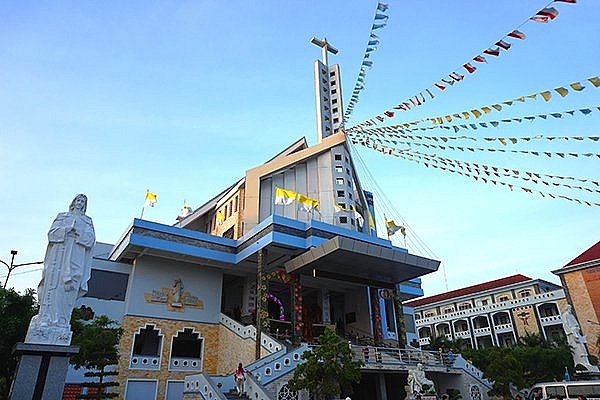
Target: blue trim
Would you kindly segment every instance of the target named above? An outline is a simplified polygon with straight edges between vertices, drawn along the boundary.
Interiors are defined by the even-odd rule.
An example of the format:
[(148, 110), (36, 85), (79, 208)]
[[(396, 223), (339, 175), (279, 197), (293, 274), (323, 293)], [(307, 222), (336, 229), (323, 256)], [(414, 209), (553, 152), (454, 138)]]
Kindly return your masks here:
[[(301, 250), (304, 250), (324, 244), (328, 239), (314, 234), (306, 235), (310, 230), (324, 232), (332, 236), (339, 236), (351, 238), (369, 244), (375, 244), (382, 247), (408, 253), (406, 249), (393, 246), (391, 241), (363, 233), (332, 225), (321, 221), (313, 220), (306, 222), (288, 218), (278, 215), (271, 215), (261, 222), (238, 240), (229, 239), (205, 233), (145, 220), (134, 219), (130, 229), (131, 234), (124, 237), (117, 251), (121, 252), (129, 245), (142, 246), (175, 253), (213, 260), (234, 265), (239, 263), (254, 254), (260, 249), (272, 244), (280, 245)], [(135, 228), (149, 230), (220, 246), (226, 250), (209, 249), (203, 246), (196, 246), (148, 236), (135, 233)], [(271, 226), (280, 226), (296, 230), (305, 233), (297, 236), (275, 230), (265, 234), (253, 243), (249, 242)], [(238, 251), (240, 247), (244, 248)]]

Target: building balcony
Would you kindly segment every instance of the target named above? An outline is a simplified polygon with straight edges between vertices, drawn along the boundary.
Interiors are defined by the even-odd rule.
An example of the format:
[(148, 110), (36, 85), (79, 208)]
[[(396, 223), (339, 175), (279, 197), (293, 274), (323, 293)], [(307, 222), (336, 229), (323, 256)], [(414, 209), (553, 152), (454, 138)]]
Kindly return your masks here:
[(471, 335), (470, 331), (466, 330), (466, 331), (455, 332), (454, 334), (455, 338), (468, 339), (470, 339)]
[(426, 337), (424, 338), (419, 338), (419, 343), (421, 346), (428, 345), (430, 344), (431, 340), (431, 338), (430, 337)]
[(477, 307), (429, 317), (415, 320), (417, 327), (432, 325), (444, 322), (449, 322), (461, 319), (469, 319), (476, 316), (493, 313), (500, 311), (509, 311), (516, 307), (531, 306), (542, 303), (557, 301), (565, 298), (565, 293), (563, 289), (539, 294), (522, 298), (513, 299), (502, 302), (490, 304), (485, 306)]
[(513, 324), (511, 323), (508, 323), (504, 324), (494, 325), (494, 331), (497, 333), (501, 333), (512, 332), (513, 330)]
[(540, 322), (542, 326), (544, 326), (562, 324), (562, 316), (560, 315), (552, 315), (554, 316), (540, 317)]
[(473, 329), (473, 333), (476, 337), (490, 335), (491, 333), (491, 328), (489, 327), (483, 327), (481, 328), (477, 328)]

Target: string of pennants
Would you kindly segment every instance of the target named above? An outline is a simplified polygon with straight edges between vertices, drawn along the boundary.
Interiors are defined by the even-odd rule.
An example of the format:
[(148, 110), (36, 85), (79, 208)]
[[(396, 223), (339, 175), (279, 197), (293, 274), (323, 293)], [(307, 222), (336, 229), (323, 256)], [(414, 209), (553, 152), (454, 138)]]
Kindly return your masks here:
[[(416, 146), (441, 150), (462, 151), (462, 152), (469, 151), (473, 153), (478, 152), (495, 152), (504, 153), (523, 154), (536, 156), (545, 155), (550, 158), (556, 156), (564, 159), (567, 156), (575, 158), (584, 157), (591, 158), (596, 157), (600, 159), (600, 154), (591, 152), (582, 153), (568, 152), (557, 152), (524, 150), (509, 150), (505, 149), (459, 146), (430, 144), (413, 141), (408, 142), (386, 139), (382, 139), (375, 137), (367, 137), (349, 136), (352, 144), (357, 144), (378, 150), (385, 154), (392, 155), (396, 155), (410, 150), (410, 146)], [(508, 141), (504, 138), (483, 138), (488, 141), (497, 140), (505, 146), (510, 142), (515, 145), (518, 139), (509, 137)], [(548, 137), (545, 139), (552, 140), (559, 138), (566, 140), (570, 139), (574, 140), (585, 139), (582, 137), (565, 137)], [(451, 140), (466, 139), (478, 140), (478, 139), (463, 136), (459, 137), (446, 138)], [(391, 146), (392, 144), (397, 145), (408, 145), (409, 149), (401, 149)], [(600, 138), (596, 136), (589, 136), (588, 139), (597, 142)], [(527, 141), (532, 140), (534, 137), (520, 139)]]
[(375, 31), (386, 26), (389, 17), (386, 13), (389, 7), (386, 3), (379, 2), (377, 6), (370, 33), (369, 38), (360, 69), (351, 97), (343, 117), (343, 123), (347, 122), (358, 102), (360, 92), (365, 89), (365, 84), (367, 72), (369, 70), (373, 67), (373, 61), (371, 58), (371, 54), (376, 51), (380, 42), (379, 37), (375, 33)]
[[(366, 140), (368, 146), (368, 141), (372, 140), (381, 144), (394, 145), (404, 144), (410, 146), (415, 140), (425, 140), (437, 142), (442, 142), (446, 143), (450, 141), (467, 140), (478, 141), (478, 138), (463, 135), (459, 136), (431, 136), (419, 135), (393, 134), (379, 133), (375, 136), (380, 136), (384, 139), (370, 136), (353, 134), (347, 136), (353, 140), (353, 143), (359, 143)], [(529, 142), (535, 140), (545, 140), (552, 141), (556, 140), (573, 141), (580, 141), (589, 140), (595, 142), (600, 141), (600, 136), (552, 136), (536, 135), (531, 137), (485, 137), (479, 138), (489, 142), (497, 141), (505, 146), (510, 143), (514, 145), (521, 141)], [(387, 137), (410, 140), (411, 141), (398, 141)], [(589, 157), (594, 153), (585, 153)], [(451, 150), (455, 148), (452, 146), (448, 146)], [(541, 152), (534, 152), (537, 156)], [(464, 149), (464, 147), (458, 147), (458, 149)], [(493, 150), (497, 152), (502, 150)], [(565, 153), (556, 153), (559, 154), (567, 154)]]
[[(527, 95), (522, 95), (511, 100), (507, 100), (469, 110), (450, 113), (442, 116), (428, 117), (391, 126), (396, 129), (414, 127), (425, 122), (430, 122), (435, 125), (441, 125), (452, 122), (455, 119), (468, 120), (473, 116), (476, 120), (485, 115), (489, 114), (493, 111), (502, 112), (505, 106), (511, 106), (531, 100), (535, 100), (540, 96), (547, 102), (552, 98), (552, 92), (558, 93), (561, 97), (565, 97), (570, 93), (568, 87), (572, 89), (576, 92), (581, 92), (587, 88), (579, 80), (553, 89)], [(360, 129), (365, 131), (365, 127), (374, 126), (379, 122), (385, 122), (383, 117), (378, 116), (374, 119), (368, 120), (349, 129), (350, 131)], [(583, 80), (590, 82), (595, 89), (600, 87), (600, 76), (594, 76)], [(555, 116), (553, 112), (552, 114), (541, 114), (537, 116), (543, 118), (548, 115)], [(583, 114), (589, 113), (587, 109), (578, 110)], [(530, 120), (535, 117), (530, 116), (521, 118)], [(574, 110), (563, 112), (573, 114)], [(500, 122), (505, 122), (508, 120), (504, 120)], [(516, 120), (513, 122), (521, 122)]]
[[(548, 187), (560, 187), (600, 194), (600, 182), (589, 179), (578, 178), (553, 174), (544, 174), (527, 171), (522, 172), (516, 169), (504, 168), (446, 158), (432, 154), (427, 154), (411, 149), (411, 145), (444, 150), (448, 148), (452, 150), (471, 151), (495, 151), (537, 155), (544, 154), (550, 157), (556, 155), (562, 158), (566, 156), (578, 157), (579, 153), (563, 153), (476, 148), (457, 146), (445, 146), (431, 145), (415, 142), (400, 142), (410, 147), (401, 149), (389, 146), (382, 142), (393, 142), (388, 139), (368, 138), (361, 140), (355, 137), (350, 139), (352, 144), (359, 144), (387, 155), (398, 157), (425, 165), (455, 173), (496, 185), (505, 185), (512, 190), (515, 186), (492, 178), (492, 175), (499, 178), (506, 177), (528, 181), (535, 184), (542, 184)], [(581, 204), (600, 206), (600, 204), (567, 196), (538, 191), (543, 197), (558, 198), (577, 202)], [(576, 181), (596, 186), (591, 188), (582, 186), (567, 184), (560, 182), (548, 182), (542, 178), (565, 181)], [(584, 156), (600, 158), (600, 154), (585, 153)], [(526, 192), (533, 193), (533, 189), (525, 187), (520, 187)], [(595, 137), (590, 137), (596, 142)]]
[[(554, 175), (543, 175), (538, 173), (526, 172), (527, 177), (520, 176), (520, 171), (503, 168), (504, 172), (500, 173), (499, 167), (489, 167), (482, 164), (480, 169), (478, 164), (471, 164), (454, 160), (445, 159), (437, 161), (434, 154), (430, 157), (421, 153), (413, 153), (409, 152), (398, 156), (410, 161), (421, 163), (427, 167), (435, 168), (473, 178), (476, 181), (480, 180), (485, 183), (490, 183), (508, 187), (511, 191), (518, 187), (527, 193), (532, 193), (537, 192), (543, 197), (549, 197), (553, 199), (562, 199), (575, 202), (589, 206), (600, 206), (599, 202), (593, 202), (569, 196), (550, 193), (551, 192), (541, 191), (527, 187), (515, 185), (491, 178), (491, 174), (497, 177), (506, 177), (528, 181), (535, 184), (543, 184), (548, 187), (555, 186), (560, 186), (575, 190), (583, 190), (589, 192), (600, 193), (597, 189), (584, 188), (584, 187), (553, 182), (548, 182), (541, 179), (541, 176), (550, 176), (554, 178), (565, 179), (576, 179), (571, 177), (561, 177)], [(595, 181), (589, 181), (598, 187), (599, 183)], [(478, 165), (474, 168), (470, 165)], [(483, 172), (487, 177), (482, 176)], [(456, 165), (451, 162), (456, 162)]]
[[(424, 131), (440, 129), (453, 130), (455, 134), (461, 129), (473, 130), (493, 128), (497, 128), (500, 124), (513, 123), (522, 123), (523, 120), (531, 122), (537, 119), (541, 119), (546, 120), (550, 117), (560, 119), (564, 116), (574, 116), (578, 112), (585, 116), (595, 112), (600, 111), (600, 107), (596, 106), (582, 109), (558, 112), (554, 112), (547, 114), (542, 114), (483, 122), (454, 125), (438, 125), (425, 127), (405, 128), (404, 124), (385, 127), (369, 128), (358, 129), (346, 132), (351, 136), (358, 132), (365, 134), (380, 135), (394, 137), (404, 137), (406, 134), (417, 131)], [(438, 136), (439, 140), (446, 141), (443, 136)], [(539, 134), (529, 140), (539, 138)], [(436, 136), (432, 139), (437, 141)], [(527, 138), (522, 138), (522, 140), (528, 140)], [(420, 136), (414, 136), (420, 139)]]
[[(527, 35), (519, 30), (525, 24), (530, 21), (545, 23), (553, 20), (559, 15), (559, 11), (553, 7), (549, 7), (552, 3), (561, 2), (574, 4), (577, 0), (553, 0), (545, 7), (519, 25), (519, 29), (515, 29), (505, 35), (488, 48), (465, 63), (446, 76), (420, 92), (416, 95), (412, 96), (393, 107), (394, 110), (407, 111), (424, 104), (429, 100), (433, 100), (435, 97), (434, 93), (444, 92), (448, 88), (461, 81), (467, 76), (475, 73), (477, 69), (477, 65), (482, 65), (487, 63), (486, 56), (498, 57), (502, 53), (507, 52), (512, 46), (511, 40), (525, 40)], [(376, 120), (382, 122), (387, 118), (393, 118), (396, 111), (388, 110), (381, 114), (356, 126), (359, 126), (367, 122), (377, 124)]]

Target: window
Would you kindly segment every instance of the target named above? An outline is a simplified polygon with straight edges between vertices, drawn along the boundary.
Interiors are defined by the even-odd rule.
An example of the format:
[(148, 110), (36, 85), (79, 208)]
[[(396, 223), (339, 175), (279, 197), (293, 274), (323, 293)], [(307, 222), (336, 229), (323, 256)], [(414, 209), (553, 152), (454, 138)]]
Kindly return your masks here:
[(336, 178), (336, 185), (344, 185), (344, 179), (342, 178)]
[[(332, 105), (333, 103), (334, 105), (338, 103), (338, 100), (337, 99), (333, 99), (332, 101)], [(333, 93), (334, 93), (333, 89), (332, 92)]]
[(332, 89), (331, 92), (332, 94), (336, 94), (337, 93), (337, 89)]
[(339, 122), (339, 118), (334, 118), (333, 121), (334, 123), (338, 123)]
[(338, 173), (343, 173), (343, 166), (337, 165), (335, 167), (335, 171)]
[(192, 328), (186, 328), (182, 331), (179, 331), (176, 336), (172, 339), (171, 351), (170, 368), (172, 370), (200, 370), (201, 365), (200, 360), (203, 341), (199, 336), (199, 333), (194, 332)]
[(336, 81), (335, 80), (331, 80), (330, 84), (332, 85), (336, 85)]
[(334, 107), (332, 111), (334, 113), (338, 113), (338, 108), (336, 107)]
[(93, 269), (91, 269), (91, 276), (88, 282), (88, 292), (84, 295), (87, 297), (96, 298), (106, 300), (113, 300), (124, 301), (128, 282), (129, 274)]
[(505, 295), (501, 296), (498, 299), (499, 302), (504, 302), (510, 300), (509, 296)]
[(484, 306), (488, 305), (488, 301), (487, 299), (483, 299), (482, 301), (481, 299), (481, 305)]
[(238, 197), (236, 194), (234, 201), (234, 212), (237, 212), (238, 210)]
[(523, 297), (522, 298), (531, 296), (531, 294), (530, 290), (523, 290), (519, 292), (518, 293), (519, 297)]
[(222, 237), (232, 239), (234, 239), (234, 227), (232, 226), (224, 232), (223, 231)]
[(341, 154), (336, 154), (335, 153), (334, 158), (337, 161), (341, 161), (342, 159), (342, 158)]
[(436, 315), (432, 312), (427, 312), (424, 314), (424, 318), (429, 318), (434, 316)]
[(462, 303), (458, 305), (458, 310), (467, 310), (472, 308), (472, 305), (469, 303)]
[(353, 181), (349, 180), (346, 182), (348, 183), (348, 187), (352, 188), (352, 182)]
[(139, 369), (160, 370), (160, 353), (162, 345), (162, 336), (159, 331), (154, 325), (149, 324), (139, 330), (134, 336), (132, 355), (130, 361), (130, 368), (135, 369)]
[(346, 204), (344, 203), (338, 203), (339, 206), (345, 209), (346, 208)]
[(344, 197), (345, 195), (345, 191), (341, 190), (338, 190), (337, 193), (337, 197)]
[(231, 216), (233, 212), (233, 200), (231, 200), (229, 204), (229, 212), (228, 216)]
[(155, 329), (154, 325), (146, 325), (145, 329), (142, 329), (135, 335), (133, 353), (135, 355), (151, 355), (158, 356), (162, 337), (159, 336), (159, 331)]
[(350, 199), (354, 198), (353, 197), (352, 193), (348, 193), (349, 200)]
[(350, 220), (350, 222), (351, 226), (355, 226), (355, 221), (352, 217)]
[(444, 314), (448, 314), (454, 312), (454, 309), (451, 307), (447, 307), (449, 308), (445, 308), (443, 311)]
[(347, 223), (347, 217), (345, 216), (340, 216), (339, 218), (339, 222), (344, 224)]

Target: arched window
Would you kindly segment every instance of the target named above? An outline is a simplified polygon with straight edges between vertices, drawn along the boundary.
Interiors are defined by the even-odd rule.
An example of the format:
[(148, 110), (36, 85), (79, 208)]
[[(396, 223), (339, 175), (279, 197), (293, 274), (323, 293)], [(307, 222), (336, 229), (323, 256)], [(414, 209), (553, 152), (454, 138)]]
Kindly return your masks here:
[(160, 369), (160, 355), (163, 337), (158, 329), (156, 329), (154, 325), (148, 324), (144, 328), (140, 328), (134, 337), (132, 354), (130, 362), (130, 368), (137, 369)]

